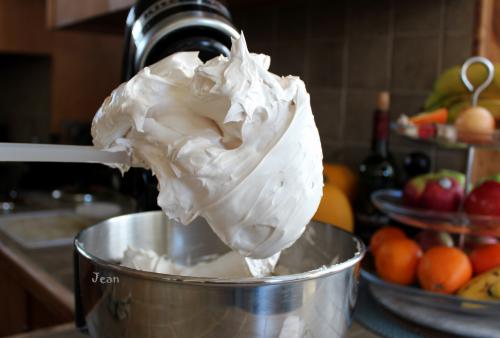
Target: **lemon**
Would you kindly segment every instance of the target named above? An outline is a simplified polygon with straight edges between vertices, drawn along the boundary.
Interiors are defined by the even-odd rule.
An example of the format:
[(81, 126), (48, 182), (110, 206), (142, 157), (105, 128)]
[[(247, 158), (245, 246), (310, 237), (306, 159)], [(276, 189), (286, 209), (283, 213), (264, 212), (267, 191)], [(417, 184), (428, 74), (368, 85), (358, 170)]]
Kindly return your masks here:
[(352, 232), (354, 229), (354, 217), (351, 205), (345, 193), (338, 187), (328, 182), (325, 183), (323, 190), (323, 196), (315, 215), (314, 214), (313, 220), (334, 225), (348, 231)]

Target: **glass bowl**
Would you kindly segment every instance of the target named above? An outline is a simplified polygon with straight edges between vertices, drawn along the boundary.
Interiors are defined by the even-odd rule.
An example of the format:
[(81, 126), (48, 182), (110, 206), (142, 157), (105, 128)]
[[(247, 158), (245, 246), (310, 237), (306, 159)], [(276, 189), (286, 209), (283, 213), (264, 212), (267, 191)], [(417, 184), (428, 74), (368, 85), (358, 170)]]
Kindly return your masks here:
[(372, 257), (367, 255), (364, 260), (361, 275), (364, 280), (368, 282), (369, 289), (375, 300), (388, 310), (401, 317), (418, 324), (461, 336), (482, 337), (498, 337), (500, 326), (499, 316), (500, 312), (500, 301), (480, 301), (467, 299), (453, 295), (448, 295), (431, 292), (421, 289), (417, 286), (404, 286), (384, 281), (377, 276), (374, 272)]
[(461, 212), (445, 212), (416, 208), (407, 207), (403, 203), (403, 194), (401, 190), (385, 189), (374, 192), (371, 196), (372, 201), (377, 208), (388, 215), (391, 218), (401, 223), (424, 229), (429, 229), (458, 234), (471, 234), (475, 235), (500, 237), (500, 217), (492, 216), (472, 215)]
[(454, 125), (450, 124), (428, 124), (418, 126), (398, 123), (396, 122), (391, 124), (392, 129), (398, 134), (409, 139), (421, 142), (433, 143), (442, 147), (449, 148), (466, 148), (470, 146), (490, 148), (500, 148), (500, 131), (498, 129), (491, 133), (459, 133)]

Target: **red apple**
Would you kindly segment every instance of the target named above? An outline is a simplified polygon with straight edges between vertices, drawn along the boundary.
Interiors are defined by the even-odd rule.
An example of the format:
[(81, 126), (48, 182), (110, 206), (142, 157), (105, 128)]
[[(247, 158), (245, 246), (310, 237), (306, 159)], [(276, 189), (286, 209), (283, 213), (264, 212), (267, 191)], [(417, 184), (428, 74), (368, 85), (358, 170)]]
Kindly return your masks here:
[(433, 173), (428, 173), (426, 174), (420, 175), (413, 178), (407, 182), (403, 190), (403, 203), (408, 206), (415, 207), (420, 207), (420, 198), (426, 186), (427, 182), (435, 178), (437, 174)]
[(451, 171), (444, 170), (440, 172), (419, 176), (409, 181), (406, 185), (403, 192), (403, 200), (404, 204), (409, 206), (441, 211), (453, 211), (457, 210), (463, 197), (464, 175), (460, 173)]
[(446, 232), (440, 232), (432, 230), (423, 230), (417, 234), (415, 239), (421, 247), (424, 252), (431, 248), (437, 246), (441, 246), (454, 247), (454, 242), (452, 236)]
[(463, 197), (463, 190), (459, 183), (455, 179), (446, 177), (436, 180), (432, 180), (427, 183), (423, 193), (422, 194), (420, 200), (420, 207), (427, 209), (442, 211), (453, 211), (457, 210)]
[(418, 182), (418, 186), (416, 182), (415, 181), (413, 184), (407, 184), (404, 186), (403, 193), (403, 201), (404, 205), (412, 207), (416, 207), (419, 206), (419, 199), (425, 187), (425, 183), (423, 182)]
[(471, 251), (480, 247), (487, 245), (495, 244), (498, 243), (498, 239), (494, 237), (490, 236), (476, 236), (470, 235), (465, 238), (464, 249), (466, 251)]
[(500, 183), (496, 181), (491, 180), (484, 181), (470, 192), (465, 201), (464, 208), (465, 211), (470, 214), (496, 216), (500, 216)]

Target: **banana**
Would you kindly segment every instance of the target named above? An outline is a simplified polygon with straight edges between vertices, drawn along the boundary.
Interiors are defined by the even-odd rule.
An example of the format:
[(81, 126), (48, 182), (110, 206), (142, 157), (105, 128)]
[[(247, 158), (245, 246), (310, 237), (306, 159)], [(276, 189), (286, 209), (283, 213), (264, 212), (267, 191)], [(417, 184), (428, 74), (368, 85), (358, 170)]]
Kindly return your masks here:
[(449, 109), (451, 106), (464, 102), (471, 102), (471, 98), (469, 94), (459, 94), (457, 95), (448, 96), (443, 98), (442, 98), (438, 105), (440, 106), (433, 110), (436, 110), (445, 107)]
[(457, 294), (462, 297), (469, 299), (476, 300), (493, 300), (500, 301), (500, 267), (498, 267), (482, 274), (476, 277), (471, 280), (463, 287), (459, 290)]
[(496, 283), (491, 286), (488, 292), (491, 297), (500, 299), (500, 281), (497, 281)]
[[(430, 106), (426, 106), (424, 107), (426, 111), (431, 111), (436, 110), (442, 108), (449, 108), (454, 105), (459, 103), (466, 102), (470, 104), (472, 100), (472, 93), (461, 93), (459, 94), (451, 94), (446, 96), (440, 97), (439, 101)], [(490, 91), (488, 92), (484, 92), (480, 94), (479, 100), (489, 99), (491, 100), (500, 99), (500, 93), (495, 93)], [(435, 94), (433, 93), (430, 95), (432, 96)]]
[[(500, 96), (496, 99), (484, 98), (480, 98), (478, 101), (478, 106), (485, 108), (492, 114), (495, 119), (500, 120)], [(448, 122), (454, 122), (460, 113), (471, 106), (471, 102), (466, 100), (466, 101), (457, 102), (450, 105), (448, 108), (449, 115), (448, 116)]]
[(464, 101), (453, 104), (449, 107), (448, 108), (448, 114), (449, 112), (448, 118), (448, 122), (449, 122), (453, 123), (456, 119), (460, 113), (471, 106), (471, 102), (469, 101)]
[(426, 100), (424, 104), (424, 109), (427, 111), (433, 111), (442, 107), (443, 107), (442, 102), (443, 101), (445, 96), (443, 96), (443, 94), (438, 92), (434, 90)]
[[(466, 96), (470, 98), (471, 95), (461, 80), (460, 74), (461, 66), (456, 66), (447, 70), (436, 80), (433, 91), (426, 101), (425, 108), (430, 111), (443, 107), (448, 107), (447, 100), (457, 96)], [(486, 70), (482, 65), (474, 64), (469, 69), (467, 74), (470, 82), (476, 87), (484, 81), (487, 75)], [(500, 98), (500, 71), (496, 71), (493, 82), (481, 93), (481, 98)], [(494, 68), (500, 70), (500, 64), (496, 64)]]
[(488, 98), (478, 100), (478, 106), (484, 107), (485, 108), (490, 111), (490, 112), (496, 120), (500, 120), (500, 97), (496, 98), (498, 99), (486, 99)]

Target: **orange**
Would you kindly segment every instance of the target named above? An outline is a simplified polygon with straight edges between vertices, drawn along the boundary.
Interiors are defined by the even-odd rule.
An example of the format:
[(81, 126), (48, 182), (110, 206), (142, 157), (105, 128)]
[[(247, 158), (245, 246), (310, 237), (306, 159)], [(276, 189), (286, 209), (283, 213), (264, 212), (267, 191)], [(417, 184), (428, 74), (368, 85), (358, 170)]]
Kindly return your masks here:
[(422, 255), (422, 251), (417, 242), (406, 238), (395, 238), (383, 242), (379, 249), (377, 250), (377, 254), (375, 257), (375, 265), (378, 275), (383, 279), (390, 282), (405, 285), (409, 285), (415, 282), (416, 278), (416, 273), (419, 260)]
[(334, 225), (348, 231), (352, 232), (354, 228), (354, 217), (352, 208), (346, 195), (340, 189), (333, 185), (326, 183), (323, 189), (323, 196), (319, 206), (313, 218), (314, 220)]
[(447, 294), (451, 294), (455, 292), (467, 283), (472, 278), (472, 266), (466, 254), (460, 250), (456, 248), (442, 246), (438, 246), (432, 248), (425, 252), (418, 266), (418, 277), (421, 287), (430, 291)]
[(382, 244), (384, 242), (391, 239), (400, 238), (406, 238), (406, 234), (400, 229), (396, 227), (384, 227), (384, 228), (377, 230), (371, 238), (370, 241), (370, 248), (374, 256), (376, 255), (378, 250)]
[(354, 201), (356, 193), (358, 181), (357, 175), (350, 169), (346, 165), (336, 164), (324, 163), (324, 175), (326, 179), (326, 183), (332, 184), (337, 187), (341, 190), (346, 194), (350, 201)]
[(442, 124), (443, 124), (447, 123), (448, 117), (448, 112), (447, 108), (441, 108), (434, 111), (421, 113), (417, 115), (410, 118), (410, 120), (413, 124), (417, 126), (435, 123)]
[(500, 243), (495, 244), (491, 244), (482, 246), (472, 251), (469, 256), (472, 264), (473, 268), (475, 274), (480, 274), (487, 271), (500, 266)]

